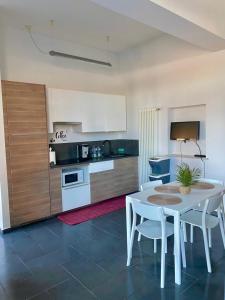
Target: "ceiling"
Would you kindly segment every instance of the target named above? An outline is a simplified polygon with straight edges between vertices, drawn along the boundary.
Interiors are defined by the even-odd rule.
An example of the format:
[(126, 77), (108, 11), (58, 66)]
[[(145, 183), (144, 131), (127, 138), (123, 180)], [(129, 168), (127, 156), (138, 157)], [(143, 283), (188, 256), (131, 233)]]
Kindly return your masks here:
[[(148, 26), (99, 6), (88, 0), (12, 0), (0, 0), (0, 10), (1, 24), (8, 26), (13, 26), (19, 28), (24, 28), (24, 25), (32, 25), (32, 30), (55, 38), (67, 40), (87, 46), (116, 52), (120, 52), (144, 43), (163, 34), (161, 31), (152, 28)], [(50, 20), (54, 20), (54, 25), (50, 26)], [(108, 43), (105, 37), (110, 36), (110, 40)]]
[(168, 0), (151, 0), (151, 1), (168, 9), (179, 15), (181, 15), (185, 18), (187, 18), (192, 21), (223, 37), (225, 37), (225, 20), (224, 16), (225, 10), (225, 0), (197, 0), (199, 1), (193, 0), (172, 0), (174, 1)]

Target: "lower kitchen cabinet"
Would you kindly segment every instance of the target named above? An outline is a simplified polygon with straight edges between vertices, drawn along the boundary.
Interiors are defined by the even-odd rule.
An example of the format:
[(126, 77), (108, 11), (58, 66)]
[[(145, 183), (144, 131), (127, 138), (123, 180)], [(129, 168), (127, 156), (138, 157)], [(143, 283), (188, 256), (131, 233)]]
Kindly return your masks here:
[(91, 203), (95, 203), (106, 199), (113, 198), (117, 193), (115, 182), (115, 174), (114, 169), (112, 170), (106, 171), (90, 174), (91, 197)]
[(120, 195), (132, 193), (138, 191), (139, 187), (138, 182), (138, 158), (136, 157), (129, 157), (123, 159), (115, 160), (114, 164), (115, 176), (115, 188), (118, 195)]
[(118, 196), (138, 191), (138, 157), (128, 157), (122, 159), (114, 160), (114, 169), (106, 171), (90, 174), (91, 192), (91, 203), (95, 203), (101, 201)]
[(53, 168), (51, 169), (50, 170), (50, 200), (51, 198), (50, 205), (50, 211), (51, 215), (57, 214), (61, 212), (62, 212), (62, 198), (61, 179), (61, 168)]

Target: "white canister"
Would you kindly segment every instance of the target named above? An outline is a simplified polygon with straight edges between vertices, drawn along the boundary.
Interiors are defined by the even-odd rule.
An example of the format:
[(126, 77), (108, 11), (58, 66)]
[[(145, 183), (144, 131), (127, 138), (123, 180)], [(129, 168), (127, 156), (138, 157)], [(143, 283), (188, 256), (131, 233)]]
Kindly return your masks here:
[(56, 164), (56, 155), (55, 150), (54, 152), (50, 146), (49, 151), (49, 159), (50, 165), (52, 163)]

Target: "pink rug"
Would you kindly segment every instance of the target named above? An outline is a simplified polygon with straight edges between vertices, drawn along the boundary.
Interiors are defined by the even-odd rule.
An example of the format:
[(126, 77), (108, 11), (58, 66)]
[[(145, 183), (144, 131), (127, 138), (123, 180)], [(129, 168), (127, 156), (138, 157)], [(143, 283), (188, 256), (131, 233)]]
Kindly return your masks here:
[(69, 225), (73, 225), (81, 223), (90, 220), (117, 210), (121, 209), (125, 207), (125, 197), (127, 196), (121, 196), (119, 197), (114, 198), (101, 202), (102, 203), (97, 203), (87, 207), (78, 209), (72, 211), (66, 212), (58, 216), (57, 218), (64, 223)]

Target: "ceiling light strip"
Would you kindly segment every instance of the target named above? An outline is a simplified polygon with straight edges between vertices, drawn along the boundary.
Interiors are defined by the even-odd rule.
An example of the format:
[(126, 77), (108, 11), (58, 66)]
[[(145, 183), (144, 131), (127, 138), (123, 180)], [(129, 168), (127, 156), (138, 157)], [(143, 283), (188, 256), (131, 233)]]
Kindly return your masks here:
[(67, 54), (60, 52), (56, 52), (58, 51), (51, 50), (50, 52), (49, 50), (49, 55), (53, 56), (57, 56), (60, 57), (73, 59), (80, 60), (85, 62), (97, 64), (106, 66), (111, 67), (112, 67), (112, 64), (108, 62), (96, 60), (83, 57)]

